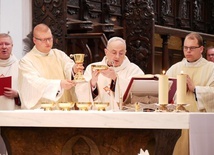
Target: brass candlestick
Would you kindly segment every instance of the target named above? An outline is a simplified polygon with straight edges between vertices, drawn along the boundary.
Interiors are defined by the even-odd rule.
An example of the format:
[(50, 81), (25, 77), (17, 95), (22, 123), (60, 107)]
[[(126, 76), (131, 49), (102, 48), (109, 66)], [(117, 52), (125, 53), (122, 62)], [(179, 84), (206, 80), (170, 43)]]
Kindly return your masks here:
[(176, 106), (176, 110), (174, 111), (178, 112), (181, 111), (186, 112), (190, 112), (185, 108), (186, 104), (177, 104)]
[[(73, 58), (74, 58), (75, 63), (78, 64), (83, 64), (84, 60), (84, 58), (85, 54), (71, 54), (70, 57)], [(84, 79), (82, 71), (79, 71), (75, 74), (74, 79), (76, 81), (85, 81), (85, 77)]]
[(167, 106), (167, 104), (160, 104), (159, 106), (159, 110), (164, 111), (168, 111)]
[(158, 104), (158, 107), (156, 111), (159, 112), (169, 112), (168, 107), (167, 109), (168, 104)]

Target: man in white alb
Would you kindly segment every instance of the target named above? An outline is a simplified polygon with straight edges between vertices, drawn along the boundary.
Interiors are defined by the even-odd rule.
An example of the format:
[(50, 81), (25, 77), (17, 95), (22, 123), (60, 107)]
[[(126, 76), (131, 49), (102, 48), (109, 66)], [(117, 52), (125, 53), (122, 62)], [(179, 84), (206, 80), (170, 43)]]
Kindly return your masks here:
[[(0, 95), (0, 110), (9, 110), (20, 109), (20, 107), (21, 103), (19, 99), (18, 86), (18, 60), (14, 55), (12, 52), (13, 45), (13, 41), (10, 35), (5, 33), (0, 33), (0, 78), (9, 77), (10, 75), (12, 80), (11, 83), (11, 88), (7, 87), (2, 88), (0, 89), (4, 89), (3, 95)], [(7, 154), (6, 147), (3, 140), (1, 136), (0, 137), (0, 154)], [(0, 83), (0, 87), (1, 85), (3, 83)]]
[[(130, 80), (132, 77), (137, 76), (144, 75), (144, 72), (135, 64), (130, 62), (127, 56), (126, 55), (126, 44), (125, 40), (119, 37), (114, 37), (110, 39), (109, 38), (107, 45), (107, 47), (103, 50), (105, 51), (105, 55), (102, 61), (93, 63), (87, 66), (84, 75), (85, 77), (90, 83), (92, 94), (94, 101), (115, 103), (113, 104), (115, 105), (111, 105), (111, 108), (118, 109), (118, 103), (120, 103), (120, 100), (123, 96)], [(92, 70), (92, 65), (101, 65), (108, 66), (108, 68), (104, 70)]]
[(12, 78), (12, 88), (5, 87), (4, 90), (4, 94), (2, 95), (0, 95), (0, 110), (9, 110), (20, 109), (20, 104), (18, 89), (18, 59), (14, 56), (13, 52), (12, 54), (13, 43), (12, 39), (10, 35), (4, 33), (0, 33), (0, 77), (7, 77), (11, 76)]
[[(186, 103), (190, 105), (185, 108), (191, 112), (214, 112), (214, 76), (214, 63), (206, 60), (206, 59), (202, 57), (202, 53), (204, 49), (203, 44), (203, 39), (198, 33), (194, 32), (193, 32), (189, 34), (185, 37), (185, 38), (183, 46), (183, 50), (185, 58), (181, 61), (170, 67), (166, 74), (171, 77), (175, 77), (182, 72), (187, 75), (187, 79), (186, 84), (187, 84)], [(174, 155), (189, 155), (188, 140), (188, 130), (182, 130), (182, 135), (178, 141), (175, 148), (174, 153)]]
[(53, 38), (52, 33), (50, 29), (47, 25), (43, 24), (38, 24), (33, 31), (33, 41), (35, 45), (32, 50), (28, 53), (20, 60), (19, 67), (19, 86), (20, 96), (22, 103), (22, 109), (36, 109), (41, 108), (41, 103), (45, 101), (63, 102), (67, 102), (76, 101), (76, 95), (74, 91), (74, 86), (77, 84), (72, 80), (71, 80), (75, 73), (84, 69), (83, 65), (75, 64), (74, 61), (63, 52), (57, 49), (52, 49), (53, 43)]
[(210, 112), (214, 112), (214, 106), (213, 102), (214, 98), (214, 65), (213, 63), (208, 61), (204, 58), (202, 57), (202, 53), (204, 49), (203, 44), (203, 38), (197, 33), (193, 32), (189, 34), (188, 34), (185, 39), (184, 41), (183, 50), (185, 58), (181, 61), (170, 67), (166, 74), (170, 76), (171, 77), (175, 77), (182, 72), (187, 75), (187, 88), (186, 103), (190, 104), (191, 105), (186, 107), (189, 111), (193, 112), (204, 111)]
[(208, 61), (214, 62), (214, 46), (209, 46), (206, 51), (206, 57)]

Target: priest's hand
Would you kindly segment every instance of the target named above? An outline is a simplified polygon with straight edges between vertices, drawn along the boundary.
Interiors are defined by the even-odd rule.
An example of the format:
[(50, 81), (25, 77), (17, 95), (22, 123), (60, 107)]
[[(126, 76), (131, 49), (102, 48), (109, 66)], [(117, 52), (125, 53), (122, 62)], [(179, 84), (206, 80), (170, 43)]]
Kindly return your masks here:
[(74, 81), (70, 80), (61, 80), (60, 84), (61, 88), (67, 90), (72, 88), (72, 87), (76, 86), (76, 83)]
[(117, 77), (117, 75), (113, 68), (109, 68), (106, 70), (102, 70), (101, 73), (102, 75), (115, 81)]
[(187, 76), (187, 91), (189, 91), (194, 92), (195, 86), (192, 80), (189, 76), (188, 74)]
[(90, 82), (92, 89), (94, 86), (95, 88), (98, 80), (99, 72), (100, 71), (95, 70), (93, 71), (92, 72), (92, 80), (91, 78)]
[(83, 64), (74, 64), (73, 69), (73, 71), (75, 74), (79, 72), (82, 73), (83, 73), (84, 68)]
[(12, 89), (8, 87), (4, 87), (4, 96), (8, 98), (12, 99), (16, 97), (18, 97), (18, 92), (17, 91)]

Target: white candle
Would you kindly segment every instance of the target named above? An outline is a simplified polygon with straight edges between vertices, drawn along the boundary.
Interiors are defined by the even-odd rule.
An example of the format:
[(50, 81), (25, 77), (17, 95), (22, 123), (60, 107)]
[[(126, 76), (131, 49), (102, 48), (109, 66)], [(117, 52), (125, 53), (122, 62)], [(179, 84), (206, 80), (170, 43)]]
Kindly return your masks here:
[(185, 104), (186, 90), (187, 90), (186, 83), (186, 75), (181, 73), (182, 74), (177, 75), (177, 104)]
[(159, 88), (158, 93), (158, 100), (159, 104), (168, 104), (168, 94), (169, 90), (168, 77), (167, 75), (161, 74), (163, 75), (159, 75), (159, 83), (158, 90)]

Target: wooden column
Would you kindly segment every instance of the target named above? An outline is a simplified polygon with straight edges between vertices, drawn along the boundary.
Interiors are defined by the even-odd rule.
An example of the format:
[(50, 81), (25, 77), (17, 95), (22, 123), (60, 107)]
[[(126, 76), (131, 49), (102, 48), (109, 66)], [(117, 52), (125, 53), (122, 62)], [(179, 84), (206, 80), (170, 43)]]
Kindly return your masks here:
[(168, 40), (170, 36), (168, 35), (161, 35), (162, 41), (163, 41), (162, 44), (162, 70), (166, 70), (165, 71), (169, 68), (169, 57), (168, 44)]

